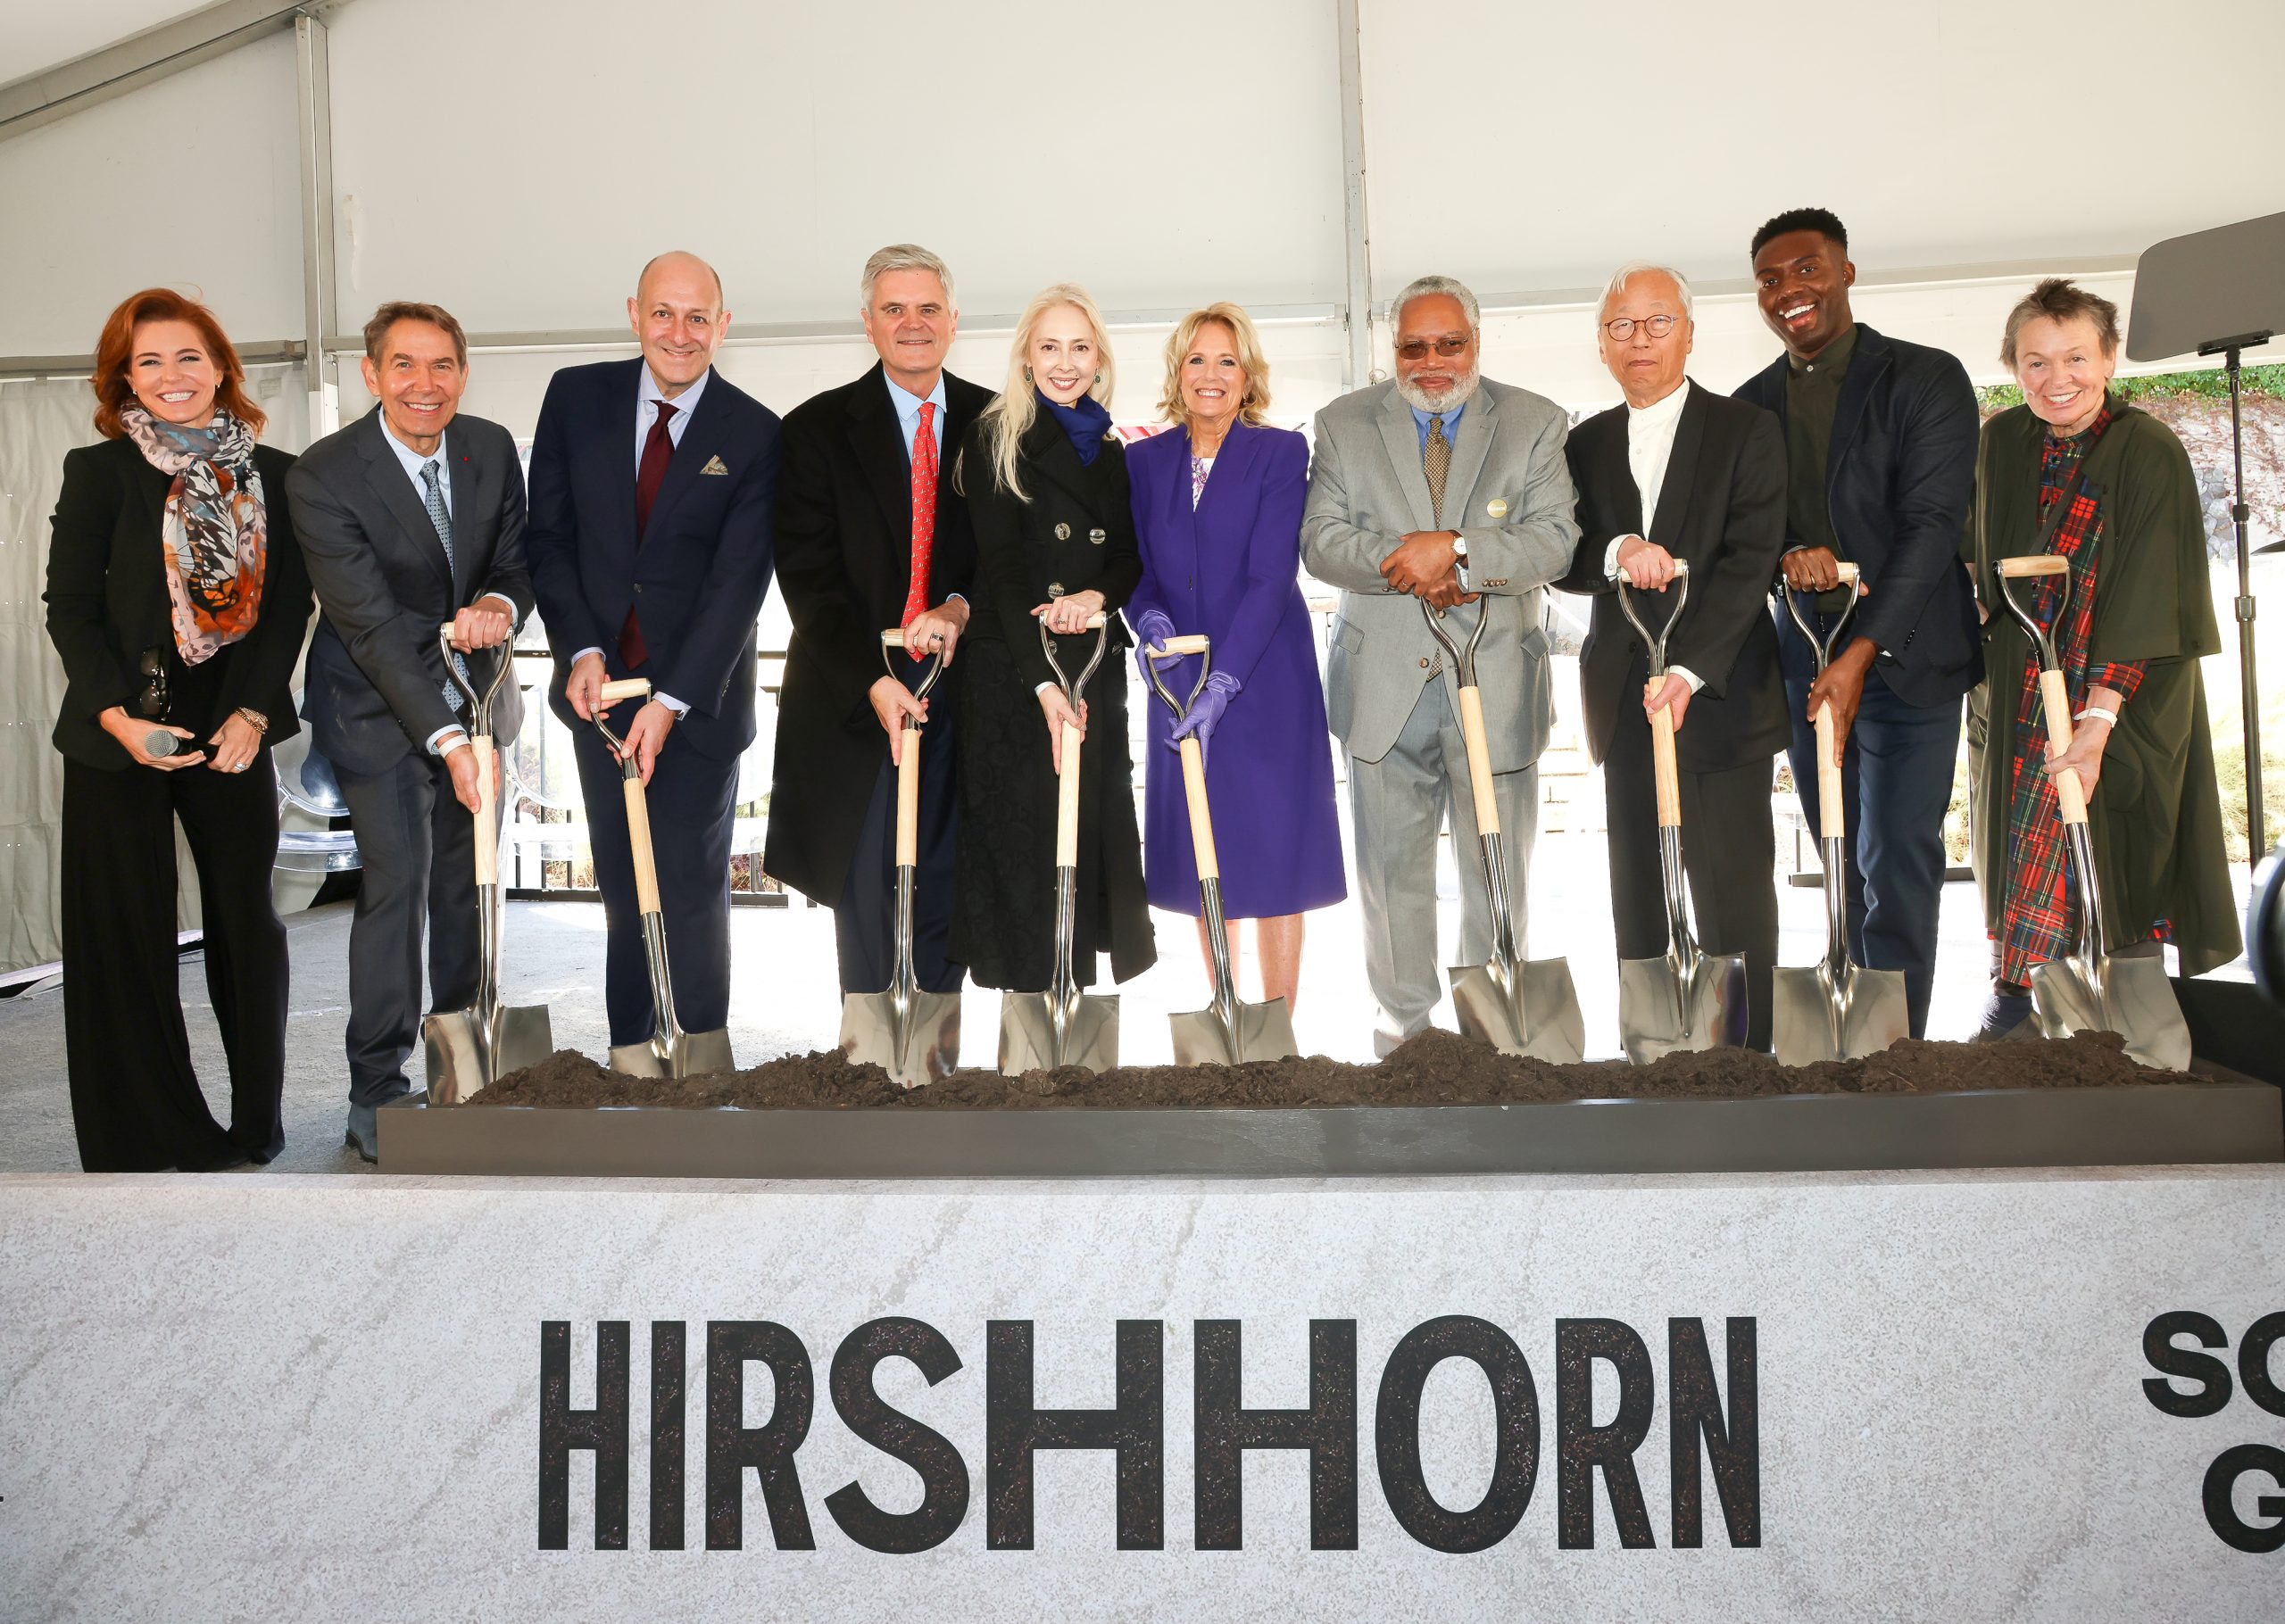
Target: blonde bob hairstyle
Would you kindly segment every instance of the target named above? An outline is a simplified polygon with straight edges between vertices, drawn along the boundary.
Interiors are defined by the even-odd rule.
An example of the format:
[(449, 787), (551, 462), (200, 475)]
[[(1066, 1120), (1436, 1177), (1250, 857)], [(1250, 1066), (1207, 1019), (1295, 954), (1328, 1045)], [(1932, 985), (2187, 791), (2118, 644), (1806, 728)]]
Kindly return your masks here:
[[(979, 422), (991, 452), (993, 474), (999, 485), (1021, 501), (1029, 501), (1018, 475), (1018, 454), (1022, 441), (1037, 418), (1038, 400), (1027, 360), (1036, 327), (1048, 311), (1065, 305), (1077, 311), (1087, 321), (1099, 359), (1097, 373), (1086, 394), (1107, 405), (1115, 387), (1114, 362), (1101, 311), (1090, 295), (1076, 284), (1056, 284), (1043, 290), (1031, 300), (1019, 319), (1011, 350), (1007, 376), (1001, 394), (981, 413)], [(964, 466), (956, 470), (956, 487), (967, 491)]]
[(1257, 331), (1244, 310), (1233, 302), (1218, 302), (1184, 317), (1171, 335), (1165, 350), (1166, 377), (1159, 409), (1166, 422), (1179, 424), (1187, 417), (1182, 396), (1182, 369), (1204, 326), (1218, 324), (1228, 328), (1248, 385), (1238, 411), (1242, 421), (1252, 427), (1264, 427), (1270, 401), (1269, 367)]

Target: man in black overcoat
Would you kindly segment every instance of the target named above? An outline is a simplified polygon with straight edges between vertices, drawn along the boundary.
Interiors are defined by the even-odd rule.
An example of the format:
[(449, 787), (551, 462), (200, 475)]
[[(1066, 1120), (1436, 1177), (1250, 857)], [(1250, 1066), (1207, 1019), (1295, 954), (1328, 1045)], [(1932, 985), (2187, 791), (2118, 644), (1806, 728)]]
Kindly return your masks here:
[[(839, 974), (843, 991), (880, 992), (892, 979), (895, 758), (906, 715), (924, 720), (915, 907), (915, 972), (922, 990), (957, 991), (965, 973), (946, 958), (956, 821), (954, 777), (958, 642), (966, 626), (976, 551), (968, 513), (947, 464), (992, 394), (943, 369), (958, 317), (951, 273), (936, 255), (912, 244), (893, 244), (868, 259), (860, 286), (862, 320), (881, 363), (852, 383), (820, 394), (786, 416), (776, 514), (778, 576), (794, 627), (782, 690), (764, 869), (835, 912)], [(941, 654), (947, 668), (925, 701), (914, 699), (926, 657)], [(884, 664), (881, 632), (901, 626), (914, 654)]]

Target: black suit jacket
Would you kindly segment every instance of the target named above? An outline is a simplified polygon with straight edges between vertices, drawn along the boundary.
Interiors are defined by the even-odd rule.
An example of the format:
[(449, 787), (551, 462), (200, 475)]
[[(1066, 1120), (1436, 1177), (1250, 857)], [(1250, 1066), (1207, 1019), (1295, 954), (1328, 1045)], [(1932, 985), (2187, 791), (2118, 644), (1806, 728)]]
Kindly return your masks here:
[[(46, 570), (46, 628), (65, 667), (67, 689), (52, 739), (60, 752), (85, 765), (114, 771), (132, 764), (128, 753), (95, 719), (112, 705), (131, 705), (143, 688), (137, 671), (143, 650), (171, 646), (173, 635), (162, 549), (163, 509), (172, 479), (149, 464), (131, 442), (121, 437), (67, 452)], [(311, 589), (285, 491), (295, 458), (268, 446), (256, 446), (253, 456), (266, 510), (266, 551), (262, 601), (255, 627), (217, 657), (230, 661), (212, 716), (171, 717), (204, 740), (237, 708), (246, 706), (265, 715), (273, 743), (299, 731), (289, 685), (309, 624)]]
[[(1982, 679), (1981, 647), (1971, 584), (1957, 554), (1971, 497), (1980, 424), (1973, 387), (1961, 363), (1948, 352), (1889, 337), (1859, 322), (1857, 341), (1836, 410), (1828, 456), (1828, 503), (1834, 533), (1870, 591), (1859, 604), (1851, 634), (1871, 637), (1882, 650), (1874, 667), (1892, 691), (1910, 704), (1933, 706), (1958, 697)], [(1787, 359), (1783, 354), (1735, 391), (1736, 397), (1785, 417)], [(1786, 675), (1804, 682), (1814, 675), (1814, 656), (1781, 607), (1777, 608)]]
[[(1791, 737), (1767, 597), (1784, 541), (1786, 457), (1782, 433), (1770, 413), (1689, 384), (1648, 539), (1691, 565), (1681, 621), (1666, 642), (1666, 659), (1704, 679), (1676, 737), (1677, 760), (1684, 771), (1721, 771), (1773, 757)], [(1648, 650), (1625, 617), (1603, 564), (1610, 543), (1619, 535), (1641, 533), (1641, 501), (1629, 463), (1629, 410), (1624, 404), (1581, 423), (1566, 443), (1582, 535), (1572, 571), (1558, 585), (1596, 599), (1580, 667), (1587, 743), (1598, 764), (1608, 756), (1621, 706), (1639, 705), (1649, 671)], [(1669, 593), (1638, 593), (1635, 611), (1655, 633), (1673, 609)]]
[(643, 534), (636, 530), (637, 359), (564, 369), (553, 377), (542, 407), (531, 452), (529, 552), (534, 584), (557, 668), (548, 702), (567, 726), (582, 727), (563, 695), (573, 657), (586, 648), (601, 648), (610, 677), (628, 675), (619, 651), (619, 634), (630, 609), (636, 610), (648, 659), (641, 673), (661, 692), (692, 707), (673, 730), (674, 743), (719, 762), (736, 758), (756, 737), (757, 623), (772, 570), (771, 501), (781, 454), (777, 416), (716, 372), (710, 377), (675, 449)]
[[(839, 902), (866, 808), (886, 754), (886, 742), (868, 698), (870, 686), (886, 674), (879, 633), (899, 624), (910, 584), (910, 466), (882, 367), (877, 365), (858, 380), (812, 397), (783, 420), (784, 455), (775, 505), (777, 572), (794, 627), (779, 702), (773, 789), (764, 858), (768, 874), (828, 905)], [(993, 393), (948, 373), (927, 597), (933, 604), (971, 591), (976, 548), (968, 508), (951, 477), (952, 459)], [(960, 667), (956, 650), (953, 665), (931, 692), (932, 707), (940, 716), (953, 700)]]
[[(418, 491), (387, 442), (380, 407), (311, 445), (295, 465), (287, 485), (321, 616), (310, 650), (303, 707), (317, 748), (343, 769), (369, 775), (383, 772), (426, 745), (437, 730), (461, 724), (445, 702), (438, 629), (460, 609), (493, 592), (511, 601), (519, 625), (533, 603), (524, 557), (525, 493), (519, 458), (509, 431), (495, 423), (458, 413), (445, 430), (444, 450), (449, 458), (453, 544), (452, 566)], [(503, 743), (516, 737), (522, 713), (513, 678), (503, 684), (493, 708), (494, 737)], [(479, 683), (489, 676), (484, 665), (471, 662)]]

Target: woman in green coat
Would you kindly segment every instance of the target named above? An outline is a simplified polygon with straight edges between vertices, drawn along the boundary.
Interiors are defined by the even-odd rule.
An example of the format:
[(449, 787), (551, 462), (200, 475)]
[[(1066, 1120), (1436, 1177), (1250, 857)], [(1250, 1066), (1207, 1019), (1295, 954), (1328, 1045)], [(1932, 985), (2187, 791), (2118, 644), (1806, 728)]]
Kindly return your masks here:
[[(2155, 955), (2172, 941), (2188, 975), (2233, 959), (2240, 949), (2198, 659), (2221, 649), (2211, 602), (2201, 510), (2188, 454), (2168, 427), (2107, 393), (2120, 345), (2116, 306), (2058, 278), (2043, 282), (2010, 313), (2000, 354), (2021, 385), (2026, 403), (1994, 416), (1981, 433), (1975, 501), (1964, 545), (1983, 617), (1984, 682), (1973, 697), (1970, 723), (1974, 862), (1994, 954), (1994, 986), (1981, 1036), (2004, 1036), (2032, 1014), (2027, 979), (2032, 965), (2066, 956), (2079, 939), (2077, 885), (2069, 874), (2052, 775), (2074, 769), (2086, 789), (2106, 939), (2113, 955)], [(2001, 600), (1994, 566), (2002, 558), (2046, 553), (2069, 558), (2070, 603), (2054, 634), (2073, 711), (2072, 749), (2049, 762), (2038, 692), (2038, 651)], [(2015, 591), (2039, 618), (2053, 623), (2058, 576), (2019, 580)]]

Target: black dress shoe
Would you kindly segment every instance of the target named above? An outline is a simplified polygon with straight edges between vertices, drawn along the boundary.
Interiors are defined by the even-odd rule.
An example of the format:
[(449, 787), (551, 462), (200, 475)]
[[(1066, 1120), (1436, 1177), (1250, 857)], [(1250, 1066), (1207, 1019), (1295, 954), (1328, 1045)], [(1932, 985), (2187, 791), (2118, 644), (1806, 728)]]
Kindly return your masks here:
[(349, 1106), (344, 1144), (356, 1150), (362, 1159), (369, 1164), (378, 1164), (378, 1133), (375, 1106), (353, 1103)]
[(252, 1164), (255, 1159), (252, 1153), (233, 1144), (210, 1161), (180, 1164), (179, 1171), (203, 1173), (223, 1172)]

